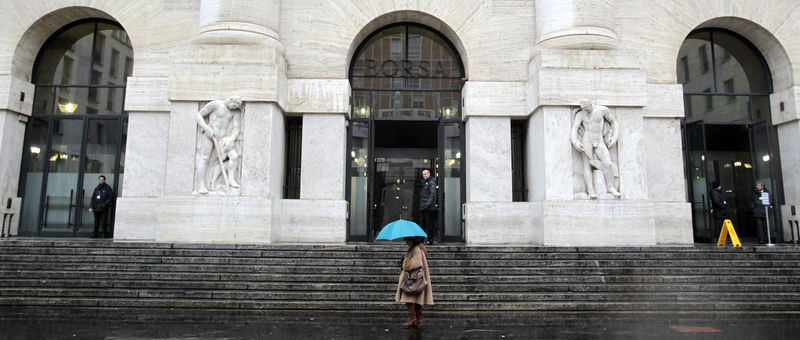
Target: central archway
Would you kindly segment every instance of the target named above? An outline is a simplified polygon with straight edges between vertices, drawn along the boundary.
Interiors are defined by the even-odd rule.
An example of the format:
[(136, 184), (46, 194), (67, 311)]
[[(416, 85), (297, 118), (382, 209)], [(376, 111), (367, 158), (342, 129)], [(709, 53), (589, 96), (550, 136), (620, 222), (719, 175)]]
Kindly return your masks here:
[(438, 184), (437, 199), (437, 227), (427, 232), (438, 240), (451, 241), (463, 241), (463, 229), (461, 223), (461, 205), (464, 200), (465, 187), (462, 153), (464, 149), (463, 125), (461, 118), (461, 90), (465, 76), (464, 65), (456, 48), (442, 33), (422, 24), (403, 22), (381, 27), (367, 36), (355, 51), (348, 73), (352, 90), (351, 117), (348, 132), (348, 155), (347, 198), (350, 205), (348, 241), (372, 241), (382, 226), (399, 218), (420, 221), (422, 217), (419, 208), (422, 171), (428, 168)]

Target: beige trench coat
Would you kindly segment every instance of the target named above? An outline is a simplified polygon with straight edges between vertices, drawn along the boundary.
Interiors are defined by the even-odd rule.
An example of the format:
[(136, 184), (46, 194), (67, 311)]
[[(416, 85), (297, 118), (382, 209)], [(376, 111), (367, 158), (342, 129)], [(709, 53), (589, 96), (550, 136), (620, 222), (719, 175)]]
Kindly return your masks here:
[[(423, 251), (417, 245), (407, 251), (405, 260), (403, 262), (403, 269), (400, 273), (395, 298), (395, 302), (408, 303), (414, 303), (422, 305), (433, 305), (434, 303), (432, 293), (432, 285), (426, 257)], [(425, 277), (428, 283), (424, 291), (417, 294), (412, 295), (404, 293), (400, 288), (400, 284), (401, 284), (406, 270), (418, 270), (419, 267), (423, 267)]]

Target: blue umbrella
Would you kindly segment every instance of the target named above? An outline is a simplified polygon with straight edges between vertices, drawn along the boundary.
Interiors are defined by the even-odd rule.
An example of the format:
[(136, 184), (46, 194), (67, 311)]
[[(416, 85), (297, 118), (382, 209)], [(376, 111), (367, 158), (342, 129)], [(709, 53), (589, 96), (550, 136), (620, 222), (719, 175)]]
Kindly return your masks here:
[(383, 227), (383, 228), (377, 236), (375, 240), (393, 240), (406, 237), (427, 237), (427, 234), (416, 223), (401, 219), (390, 223)]

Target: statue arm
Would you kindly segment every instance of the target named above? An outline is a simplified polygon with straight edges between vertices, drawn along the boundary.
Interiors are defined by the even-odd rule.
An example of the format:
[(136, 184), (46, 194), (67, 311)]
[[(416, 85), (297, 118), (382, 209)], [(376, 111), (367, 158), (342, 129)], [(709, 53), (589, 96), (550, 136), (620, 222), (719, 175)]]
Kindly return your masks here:
[(239, 136), (241, 132), (241, 114), (233, 114), (233, 116), (231, 119), (230, 133), (225, 139), (223, 149), (227, 151), (228, 149), (232, 148), (235, 142)]
[(582, 143), (579, 139), (578, 132), (582, 122), (584, 114), (583, 114), (581, 109), (578, 109), (577, 113), (575, 114), (575, 118), (572, 125), (570, 133), (570, 139), (573, 147), (579, 151), (583, 152), (583, 147)]
[(239, 136), (241, 132), (241, 114), (234, 114), (232, 120), (231, 141), (235, 141)]
[(605, 114), (605, 119), (609, 122), (611, 131), (607, 144), (607, 147), (611, 147), (617, 142), (618, 138), (619, 131), (619, 126), (618, 122), (609, 109)]
[(216, 137), (216, 132), (205, 122), (205, 117), (215, 110), (213, 106), (213, 102), (210, 102), (203, 107), (197, 114), (196, 117), (198, 124), (202, 130), (206, 131), (210, 136), (212, 138)]

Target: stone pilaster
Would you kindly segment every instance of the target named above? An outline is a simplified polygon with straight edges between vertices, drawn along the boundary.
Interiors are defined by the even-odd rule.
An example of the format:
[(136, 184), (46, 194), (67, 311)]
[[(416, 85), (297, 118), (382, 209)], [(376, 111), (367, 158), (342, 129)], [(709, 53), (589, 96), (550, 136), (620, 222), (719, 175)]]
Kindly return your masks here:
[(612, 49), (617, 47), (617, 38), (615, 30), (616, 22), (615, 15), (614, 0), (536, 0), (535, 5), (536, 19), (536, 45), (541, 48), (566, 49)]

